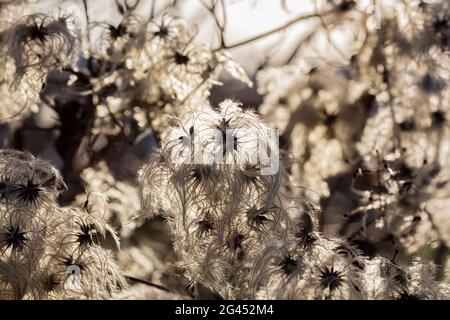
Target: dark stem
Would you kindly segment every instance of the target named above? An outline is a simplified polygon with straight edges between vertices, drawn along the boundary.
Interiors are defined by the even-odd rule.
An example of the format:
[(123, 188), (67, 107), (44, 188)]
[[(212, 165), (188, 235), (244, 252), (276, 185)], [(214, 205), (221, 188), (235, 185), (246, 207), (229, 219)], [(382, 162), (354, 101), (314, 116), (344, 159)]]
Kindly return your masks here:
[[(297, 17), (293, 19), (281, 26), (274, 29), (255, 36), (239, 42), (231, 45), (225, 45), (223, 48), (228, 49), (230, 49), (245, 45), (263, 38), (276, 33), (284, 30), (297, 23), (302, 21), (307, 20), (314, 18), (320, 18), (325, 15), (327, 15), (334, 12), (336, 10), (330, 10), (326, 12), (321, 14), (317, 13), (314, 13)], [(221, 48), (218, 49), (222, 49), (222, 47)]]
[(87, 2), (87, 0), (82, 0), (84, 8), (86, 23), (86, 28), (87, 28), (86, 32), (86, 36), (88, 44), (89, 47), (90, 45), (90, 19), (88, 7)]
[(125, 278), (129, 281), (136, 283), (146, 284), (147, 285), (158, 289), (167, 292), (171, 292), (171, 290), (161, 285), (153, 283), (153, 282), (138, 278), (131, 276), (125, 275)]
[(95, 122), (96, 112), (96, 107), (93, 102), (91, 95), (82, 97), (79, 96), (68, 101), (57, 101), (54, 108), (58, 115), (60, 122), (60, 133), (55, 142), (56, 149), (64, 162), (62, 170), (63, 175), (70, 190), (62, 194), (60, 200), (62, 204), (70, 203), (75, 197), (78, 192), (83, 191), (83, 186), (80, 175), (85, 166), (77, 162), (80, 150), (83, 146), (82, 143), (88, 139)]
[(150, 19), (153, 19), (155, 15), (155, 8), (156, 0), (153, 0), (151, 4)]
[(202, 5), (208, 10), (212, 17), (218, 31), (220, 46), (220, 48), (226, 48), (225, 39), (224, 40), (225, 30), (226, 17), (225, 12), (225, 5), (222, 1), (221, 4), (223, 12), (223, 19), (224, 19), (223, 23), (220, 22), (217, 13), (216, 15), (217, 2), (212, 2), (210, 6), (209, 6), (202, 1), (200, 1), (201, 5)]

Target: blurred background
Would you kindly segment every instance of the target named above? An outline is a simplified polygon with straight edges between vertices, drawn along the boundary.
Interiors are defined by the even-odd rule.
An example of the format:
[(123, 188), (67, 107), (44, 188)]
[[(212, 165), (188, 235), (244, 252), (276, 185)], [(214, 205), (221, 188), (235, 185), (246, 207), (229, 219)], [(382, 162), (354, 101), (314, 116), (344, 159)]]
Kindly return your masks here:
[[(395, 227), (376, 235), (375, 239), (367, 239), (359, 234), (366, 217), (358, 211), (363, 205), (365, 211), (376, 210), (371, 205), (373, 199), (365, 193), (375, 187), (374, 176), (380, 166), (409, 176), (400, 181), (418, 185), (410, 189), (423, 191), (429, 187), (416, 179), (435, 179), (436, 167), (430, 168), (430, 163), (439, 163), (440, 174), (446, 170), (446, 164), (435, 159), (447, 157), (449, 143), (445, 129), (438, 134), (445, 137), (439, 147), (439, 156), (425, 152), (423, 158), (412, 146), (432, 144), (429, 135), (408, 137), (415, 163), (421, 163), (417, 166), (401, 163), (389, 147), (396, 135), (388, 136), (391, 125), (389, 118), (377, 116), (389, 112), (387, 93), (395, 96), (395, 103), (414, 107), (412, 102), (403, 102), (402, 97), (423, 101), (433, 115), (435, 101), (448, 102), (446, 82), (440, 87), (439, 80), (448, 73), (423, 71), (422, 67), (412, 67), (408, 61), (419, 61), (422, 54), (407, 41), (421, 43), (423, 36), (417, 38), (399, 37), (395, 30), (402, 30), (401, 22), (408, 30), (422, 1), (412, 1), (410, 5), (404, 1), (258, 0), (180, 0), (176, 1), (154, 0), (44, 0), (30, 2), (20, 8), (20, 15), (41, 12), (52, 16), (62, 12), (72, 14), (85, 39), (81, 46), (86, 57), (102, 45), (104, 30), (97, 25), (118, 26), (123, 18), (122, 8), (132, 8), (132, 13), (160, 24), (168, 14), (181, 17), (195, 29), (195, 42), (208, 44), (210, 48), (220, 48), (222, 39), (233, 60), (242, 66), (252, 82), (251, 86), (225, 73), (220, 74), (221, 85), (212, 85), (208, 99), (212, 106), (229, 97), (255, 110), (272, 126), (280, 129), (282, 146), (293, 158), (289, 173), (292, 184), (298, 184), (322, 207), (321, 230), (324, 234), (344, 236), (353, 241), (368, 256), (379, 254), (407, 261), (418, 255), (441, 264), (439, 277), (444, 279), (450, 234), (447, 191), (440, 192), (433, 203), (434, 215), (422, 208), (392, 223)], [(125, 112), (120, 116), (121, 125), (108, 123), (111, 132), (96, 133), (94, 140), (83, 141), (67, 158), (61, 151), (71, 140), (59, 142), (60, 130), (55, 130), (60, 118), (51, 107), (43, 103), (32, 106), (26, 117), (0, 122), (0, 144), (2, 148), (19, 148), (49, 161), (62, 172), (70, 190), (60, 200), (64, 204), (82, 205), (84, 191), (101, 191), (107, 196), (111, 212), (110, 220), (119, 231), (122, 239), (122, 250), (118, 256), (125, 273), (135, 278), (161, 283), (176, 290), (169, 293), (136, 281), (130, 289), (122, 293), (122, 298), (183, 298), (183, 279), (172, 265), (176, 260), (163, 218), (156, 218), (144, 223), (133, 220), (140, 208), (136, 177), (146, 158), (158, 147), (160, 129), (152, 122), (143, 127)], [(427, 133), (421, 126), (408, 128), (409, 113), (420, 119), (421, 112), (397, 111), (395, 131)], [(62, 90), (60, 73), (49, 78), (41, 95), (54, 97)], [(391, 89), (386, 83), (387, 71), (379, 66), (392, 64), (391, 74), (399, 73)], [(442, 191), (435, 187), (426, 196), (421, 193), (409, 195), (419, 200)], [(401, 48), (403, 42), (410, 49), (399, 52), (389, 48), (391, 41)], [(14, 9), (2, 24), (14, 23)], [(381, 23), (394, 17), (400, 21), (398, 25)], [(417, 88), (417, 92), (404, 93), (404, 87)], [(388, 57), (374, 63), (376, 53)], [(333, 15), (313, 16), (333, 9)], [(64, 134), (70, 136), (73, 129), (66, 125)], [(434, 113), (430, 123), (435, 124), (438, 116)], [(384, 142), (370, 144), (379, 137)], [(448, 181), (445, 174), (439, 182)], [(408, 71), (400, 75), (402, 66)], [(118, 127), (128, 135), (120, 135)]]

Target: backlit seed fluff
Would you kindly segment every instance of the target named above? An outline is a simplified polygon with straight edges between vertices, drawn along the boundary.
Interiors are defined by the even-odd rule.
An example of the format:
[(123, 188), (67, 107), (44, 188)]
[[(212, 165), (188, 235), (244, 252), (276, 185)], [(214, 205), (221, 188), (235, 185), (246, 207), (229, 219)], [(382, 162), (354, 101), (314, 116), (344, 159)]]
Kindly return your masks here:
[(27, 153), (11, 150), (0, 150), (0, 299), (107, 299), (120, 289), (126, 286), (125, 280), (110, 251), (100, 246), (100, 241), (108, 235), (115, 237), (115, 232), (103, 219), (105, 218), (106, 202), (97, 199), (95, 194), (88, 194), (84, 207), (60, 207), (57, 202), (57, 196), (65, 190), (65, 185), (58, 171), (49, 164)]

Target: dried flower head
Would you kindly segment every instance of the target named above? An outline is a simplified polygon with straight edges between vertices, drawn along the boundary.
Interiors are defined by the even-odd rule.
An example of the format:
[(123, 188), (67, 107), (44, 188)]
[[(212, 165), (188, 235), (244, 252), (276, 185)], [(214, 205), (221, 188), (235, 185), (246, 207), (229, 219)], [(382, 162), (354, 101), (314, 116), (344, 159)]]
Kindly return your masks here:
[(19, 81), (25, 76), (40, 82), (45, 81), (45, 79), (41, 80), (47, 73), (49, 69), (59, 69), (69, 62), (76, 46), (77, 37), (76, 30), (71, 30), (68, 22), (70, 17), (66, 16), (62, 16), (56, 19), (42, 14), (34, 14), (23, 18), (7, 31), (6, 39), (7, 53), (10, 58), (14, 60), (17, 81)]
[(105, 221), (106, 201), (99, 195), (89, 194), (83, 208), (62, 208), (56, 203), (57, 198), (66, 188), (58, 171), (48, 163), (34, 157), (30, 154), (12, 150), (0, 150), (1, 187), (0, 212), (0, 299), (65, 299), (69, 298), (86, 299), (107, 299), (125, 285), (125, 281), (110, 252), (100, 245), (100, 240), (108, 234), (116, 239), (115, 232)]

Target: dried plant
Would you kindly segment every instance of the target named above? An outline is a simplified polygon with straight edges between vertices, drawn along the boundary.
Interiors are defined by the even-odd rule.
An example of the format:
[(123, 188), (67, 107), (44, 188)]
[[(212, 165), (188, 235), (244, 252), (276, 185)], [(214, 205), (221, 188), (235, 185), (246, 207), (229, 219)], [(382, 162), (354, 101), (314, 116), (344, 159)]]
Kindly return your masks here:
[(60, 193), (64, 191), (65, 185), (58, 171), (49, 164), (26, 153), (10, 150), (5, 150), (0, 152), (0, 165), (2, 173), (0, 184), (1, 199), (0, 208), (0, 299), (108, 299), (118, 290), (126, 285), (123, 275), (115, 262), (111, 252), (101, 247), (98, 242), (108, 234), (116, 239), (115, 233), (103, 219), (107, 209), (106, 203), (100, 194), (88, 194), (84, 206), (79, 208), (61, 207), (57, 204), (56, 199)]
[[(183, 17), (184, 3), (177, 1), (106, 1), (114, 19), (99, 18), (94, 1), (54, 1), (56, 10), (38, 0), (0, 1), (0, 276), (0, 299), (103, 299), (116, 298), (327, 299), (448, 299), (450, 229), (449, 216), (449, 152), (450, 4), (447, 0), (377, 1), (349, 0), (303, 1), (301, 11), (295, 1), (269, 2), (287, 18), (273, 29), (242, 38), (231, 24), (244, 24), (233, 16), (234, 4), (220, 0), (197, 0), (199, 24)], [(241, 1), (239, 7), (258, 10), (259, 1)], [(75, 2), (81, 11), (72, 11)]]

